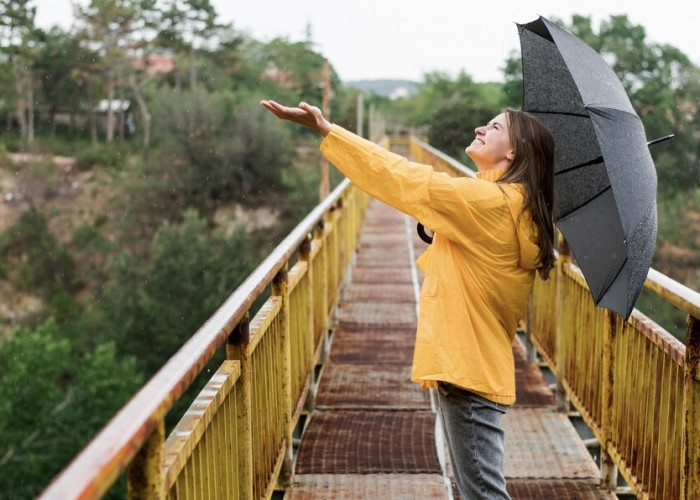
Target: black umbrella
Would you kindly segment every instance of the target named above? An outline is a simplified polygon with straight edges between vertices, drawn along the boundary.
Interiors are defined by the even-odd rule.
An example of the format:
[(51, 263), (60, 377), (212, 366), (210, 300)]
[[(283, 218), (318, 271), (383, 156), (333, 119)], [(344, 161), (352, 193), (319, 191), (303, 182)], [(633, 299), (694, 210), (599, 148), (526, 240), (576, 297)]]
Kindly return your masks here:
[(625, 318), (629, 316), (641, 291), (651, 263), (657, 235), (656, 187), (657, 183), (655, 167), (648, 149), (644, 128), (618, 78), (601, 56), (583, 42), (545, 18), (541, 17), (530, 23), (518, 26), (522, 53), (524, 90), (523, 109), (535, 115), (553, 134), (555, 141), (555, 214), (557, 225), (567, 240), (590, 288), (595, 304), (616, 312)]

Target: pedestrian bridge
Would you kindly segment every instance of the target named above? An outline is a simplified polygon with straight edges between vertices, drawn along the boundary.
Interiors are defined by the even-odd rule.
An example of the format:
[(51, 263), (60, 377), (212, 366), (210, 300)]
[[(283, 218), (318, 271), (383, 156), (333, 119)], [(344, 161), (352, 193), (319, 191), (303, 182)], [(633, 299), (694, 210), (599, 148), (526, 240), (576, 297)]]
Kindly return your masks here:
[[(409, 382), (420, 273), (414, 266), (415, 257), (426, 247), (415, 235), (415, 221), (358, 191), (346, 180), (305, 218), (193, 336), (103, 429), (41, 495), (44, 499), (99, 498), (106, 494), (125, 471), (129, 498), (224, 499), (284, 498), (297, 499), (400, 499), (457, 498), (431, 393)], [(613, 498), (622, 494), (661, 499), (700, 499), (700, 295), (651, 269), (645, 287), (688, 316), (685, 345), (636, 309), (627, 322), (608, 312), (594, 307), (581, 274), (562, 243), (556, 270), (547, 282), (536, 281), (527, 317), (513, 346), (516, 362), (517, 402), (505, 415), (507, 488), (513, 498)], [(474, 175), (469, 170), (414, 137), (386, 138), (385, 145), (455, 175)], [(226, 357), (174, 429), (166, 430), (165, 417), (216, 352)]]

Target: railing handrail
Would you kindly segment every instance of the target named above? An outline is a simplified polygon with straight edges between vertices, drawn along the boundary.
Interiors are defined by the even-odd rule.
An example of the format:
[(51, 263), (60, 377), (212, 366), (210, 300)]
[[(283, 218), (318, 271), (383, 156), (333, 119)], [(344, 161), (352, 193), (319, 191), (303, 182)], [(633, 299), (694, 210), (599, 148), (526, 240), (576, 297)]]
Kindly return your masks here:
[(126, 467), (146, 441), (157, 424), (183, 394), (246, 313), (301, 244), (323, 219), (324, 215), (334, 207), (351, 182), (346, 179), (310, 213), (309, 213), (228, 298), (210, 318), (195, 333), (104, 427), (60, 475), (43, 492), (41, 498), (80, 498), (93, 496), (98, 483), (111, 483)]
[(695, 291), (664, 274), (650, 267), (645, 283), (645, 288), (651, 290), (671, 304), (696, 318), (700, 319), (700, 293)]

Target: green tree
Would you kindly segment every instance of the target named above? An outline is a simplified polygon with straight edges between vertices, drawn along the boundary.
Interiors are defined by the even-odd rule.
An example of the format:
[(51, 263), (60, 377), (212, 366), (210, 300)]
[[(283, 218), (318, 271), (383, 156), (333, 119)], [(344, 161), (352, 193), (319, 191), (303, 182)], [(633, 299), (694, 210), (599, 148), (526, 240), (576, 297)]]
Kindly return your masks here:
[(81, 105), (84, 101), (84, 93), (96, 54), (81, 45), (77, 38), (57, 27), (53, 28), (47, 32), (42, 34), (42, 42), (37, 52), (37, 57), (35, 66), (37, 79), (41, 82), (41, 92), (48, 108), (51, 136), (55, 136), (56, 126), (56, 114), (60, 111), (70, 113), (72, 132), (77, 128), (76, 117), (83, 112)]
[(466, 147), (471, 143), (475, 136), (475, 128), (483, 125), (491, 120), (498, 111), (493, 108), (489, 109), (474, 107), (466, 102), (458, 102), (446, 105), (435, 112), (428, 133), (428, 140), (431, 145), (459, 161), (469, 164), (471, 163), (465, 152)]
[(454, 106), (467, 106), (473, 109), (488, 109), (496, 111), (502, 107), (504, 100), (502, 86), (497, 83), (483, 83), (475, 82), (469, 74), (462, 72), (454, 79), (445, 73), (437, 72), (432, 72), (424, 75), (424, 80), (417, 94), (411, 97), (392, 101), (385, 101), (380, 107), (383, 113), (394, 122), (416, 127), (428, 127), (432, 125), (435, 118), (440, 115), (435, 110), (447, 111)]
[(75, 265), (66, 248), (57, 241), (55, 237), (48, 229), (45, 217), (34, 208), (22, 214), (19, 221), (0, 236), (0, 252), (6, 264), (10, 262), (14, 263), (17, 275), (17, 282), (27, 291), (40, 294), (46, 300), (58, 294), (75, 292), (79, 287), (79, 283), (76, 277)]
[[(291, 42), (283, 38), (275, 38), (264, 46), (263, 53), (267, 63), (262, 74), (262, 78), (274, 81), (280, 92), (288, 94), (291, 99), (315, 103), (320, 106), (323, 99), (323, 69), (325, 57), (314, 50), (311, 42)], [(333, 99), (342, 91), (339, 78), (331, 65), (330, 72), (330, 85)]]
[[(106, 116), (106, 142), (113, 142), (117, 125), (117, 116), (112, 103), (119, 97), (125, 84), (124, 80), (129, 72), (130, 57), (128, 51), (134, 29), (140, 18), (141, 12), (141, 3), (148, 0), (135, 1), (131, 0), (91, 0), (89, 5), (77, 7), (79, 27), (77, 35), (84, 44), (99, 55), (99, 70), (105, 86), (107, 103)], [(123, 134), (124, 115), (121, 111), (120, 120), (120, 130)], [(94, 107), (94, 102), (88, 104)]]
[(13, 97), (15, 102), (16, 116), (22, 140), (31, 143), (34, 138), (34, 88), (35, 84), (33, 72), (37, 31), (34, 23), (36, 8), (29, 5), (32, 0), (0, 0), (0, 48), (6, 57), (10, 76), (14, 89)]
[(155, 111), (158, 122), (162, 124), (157, 131), (157, 136), (167, 148), (181, 158), (175, 164), (176, 172), (171, 184), (174, 189), (185, 196), (187, 202), (204, 205), (214, 202), (236, 201), (250, 203), (258, 203), (271, 193), (280, 191), (283, 187), (280, 177), (281, 170), (290, 164), (292, 152), (288, 129), (279, 123), (261, 108), (256, 100), (237, 105), (233, 95), (220, 93), (214, 94), (198, 89), (192, 92), (161, 91), (155, 105)]
[(125, 70), (127, 83), (139, 107), (142, 123), (142, 154), (144, 158), (148, 158), (151, 142), (152, 120), (152, 114), (150, 110), (148, 90), (151, 86), (154, 76), (148, 69), (149, 59), (153, 51), (157, 32), (161, 28), (162, 18), (162, 12), (158, 9), (156, 0), (141, 0), (137, 3), (139, 8), (132, 28), (131, 35), (132, 39), (128, 56), (130, 63)]
[(106, 291), (103, 305), (108, 326), (107, 337), (117, 341), (120, 352), (138, 357), (140, 365), (145, 373), (152, 374), (183, 344), (223, 302), (253, 268), (251, 242), (245, 233), (239, 231), (228, 237), (218, 233), (207, 235), (207, 222), (192, 209), (185, 213), (183, 222), (179, 226), (165, 222), (158, 230), (152, 243), (152, 257), (146, 265), (137, 265), (133, 256), (123, 252), (114, 265), (114, 279)]
[[(161, 45), (175, 51), (178, 55), (186, 57), (189, 76), (189, 90), (194, 90), (198, 85), (197, 64), (197, 51), (204, 49), (211, 40), (216, 40), (220, 32), (229, 26), (217, 21), (218, 15), (210, 0), (166, 0), (162, 12), (161, 28), (158, 39)], [(178, 74), (178, 90), (180, 80)]]
[(105, 344), (84, 355), (77, 355), (54, 321), (50, 320), (35, 329), (15, 328), (6, 339), (0, 339), (0, 498), (30, 498), (36, 496), (85, 444), (128, 399), (144, 380), (137, 370), (134, 359), (118, 360), (114, 344)]
[(504, 99), (504, 105), (518, 109), (521, 109), (523, 105), (523, 79), (520, 52), (512, 51), (504, 64), (503, 71), (505, 76), (505, 80), (503, 85)]

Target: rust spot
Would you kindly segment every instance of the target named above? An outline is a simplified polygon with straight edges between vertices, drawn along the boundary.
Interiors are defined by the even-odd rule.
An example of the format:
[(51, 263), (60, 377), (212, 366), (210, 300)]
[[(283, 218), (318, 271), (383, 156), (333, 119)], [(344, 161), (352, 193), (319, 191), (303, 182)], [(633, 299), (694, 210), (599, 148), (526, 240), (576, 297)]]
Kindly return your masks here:
[(598, 480), (600, 472), (566, 415), (554, 411), (550, 408), (519, 408), (515, 407), (510, 409), (502, 419), (502, 425), (505, 431), (506, 451), (504, 473), (507, 478), (516, 479), (585, 479)]
[(551, 390), (549, 389), (540, 369), (536, 364), (526, 362), (525, 350), (517, 339), (513, 344), (513, 350), (515, 361), (516, 399), (515, 407), (532, 406), (550, 406), (554, 405), (554, 396)]
[(331, 353), (331, 359), (337, 363), (359, 363), (374, 364), (378, 363), (410, 365), (413, 357), (415, 334), (415, 328), (352, 328), (342, 327), (334, 332)]
[(574, 500), (617, 499), (616, 495), (609, 491), (600, 488), (596, 481), (558, 480), (532, 480), (528, 481), (518, 480), (516, 481), (507, 481), (507, 490), (513, 499), (543, 499)]
[(438, 474), (349, 474), (337, 475), (315, 474), (295, 475), (295, 484), (292, 489), (287, 491), (285, 498), (289, 500), (332, 499), (405, 499), (442, 500), (446, 499), (445, 486), (442, 476)]
[(415, 303), (415, 298), (414, 289), (411, 283), (401, 283), (397, 284), (389, 283), (382, 283), (370, 284), (360, 283), (358, 284), (352, 284), (346, 288), (343, 294), (343, 299), (348, 302), (379, 301), (390, 303), (399, 302), (408, 302)]
[(299, 450), (296, 467), (296, 474), (354, 474), (391, 473), (441, 473), (435, 446), (435, 414), (428, 411), (335, 411), (314, 414), (303, 436)]
[(331, 363), (324, 368), (319, 387), (316, 403), (318, 409), (375, 409), (379, 410), (398, 409), (430, 410), (429, 396), (428, 391), (423, 390), (416, 384), (410, 381), (410, 365), (348, 364), (339, 365)]
[(412, 283), (410, 267), (380, 268), (367, 267), (363, 266), (358, 266), (352, 270), (352, 280), (354, 284), (371, 283), (375, 284), (388, 283), (396, 284), (401, 283)]
[(376, 302), (369, 301), (367, 302), (349, 302), (341, 303), (338, 309), (337, 319), (341, 326), (355, 327), (364, 326), (368, 327), (370, 326), (388, 328), (415, 328), (417, 320), (416, 313), (415, 304), (411, 303), (398, 303)]

